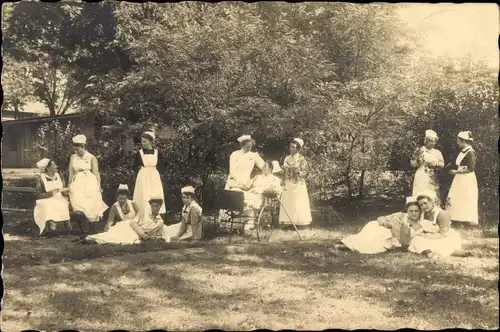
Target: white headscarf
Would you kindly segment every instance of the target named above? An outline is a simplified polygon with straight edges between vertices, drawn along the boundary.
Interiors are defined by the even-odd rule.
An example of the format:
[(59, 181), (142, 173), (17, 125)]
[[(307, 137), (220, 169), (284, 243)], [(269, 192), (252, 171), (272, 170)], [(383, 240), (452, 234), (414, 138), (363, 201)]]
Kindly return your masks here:
[(42, 159), (36, 163), (36, 166), (39, 170), (44, 171), (50, 163), (51, 159), (47, 158), (44, 158)]
[(457, 136), (462, 139), (470, 141), (473, 141), (473, 139), (471, 131), (464, 131), (460, 132)]
[(77, 135), (72, 138), (72, 142), (75, 144), (86, 144), (87, 139), (85, 135), (81, 134), (80, 134), (78, 135)]
[(304, 144), (304, 141), (302, 139), (298, 138), (294, 138), (293, 141), (294, 142), (295, 142), (302, 148)]
[(251, 135), (244, 135), (240, 136), (237, 140), (240, 144), (241, 143), (245, 141), (253, 139), (251, 137)]

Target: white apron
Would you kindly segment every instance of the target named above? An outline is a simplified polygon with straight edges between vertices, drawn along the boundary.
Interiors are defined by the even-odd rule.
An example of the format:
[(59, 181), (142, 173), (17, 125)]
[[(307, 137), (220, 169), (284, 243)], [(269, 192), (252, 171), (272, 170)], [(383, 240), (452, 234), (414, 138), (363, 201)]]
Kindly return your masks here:
[(102, 196), (97, 178), (91, 171), (91, 160), (92, 156), (90, 153), (86, 152), (82, 158), (75, 154), (70, 163), (74, 173), (74, 177), (69, 187), (70, 189), (70, 199), (73, 210), (84, 213), (87, 219), (91, 222), (98, 222), (108, 208), (102, 199)]
[(350, 250), (364, 254), (376, 254), (384, 252), (395, 246), (392, 239), (392, 234), (390, 229), (380, 225), (376, 220), (366, 224), (358, 234), (351, 235), (343, 239), (342, 238), (342, 243), (347, 246)]
[[(159, 172), (156, 168), (158, 161), (158, 152), (155, 148), (154, 154), (144, 154), (142, 148), (139, 152), (141, 156), (144, 166), (139, 171), (136, 179), (133, 197), (133, 201), (137, 204), (141, 212), (150, 213), (149, 200), (151, 196), (157, 196), (164, 197), (164, 191)], [(166, 214), (166, 207), (164, 201), (159, 212), (159, 214)]]
[(425, 191), (429, 191), (430, 190), (436, 193), (436, 202), (435, 202), (438, 206), (441, 205), (439, 197), (440, 196), (438, 179), (436, 175), (430, 166), (438, 165), (442, 167), (444, 166), (444, 160), (442, 155), (440, 151), (436, 149), (428, 150), (424, 145), (421, 149), (422, 151), (423, 163), (419, 166), (415, 172), (413, 184), (412, 196), (416, 197), (419, 194)]
[[(464, 174), (455, 174), (453, 181), (448, 194), (446, 209), (453, 221), (462, 222), (466, 222), (477, 225), (479, 223), (478, 210), (478, 186), (475, 172)], [(470, 149), (459, 154), (455, 162), (458, 167), (467, 153)]]
[[(292, 224), (292, 220), (295, 225), (299, 225), (303, 226), (311, 224), (312, 218), (308, 193), (307, 186), (304, 179), (300, 179), (297, 181), (290, 181), (289, 179), (285, 179), (285, 189), (282, 194), (281, 199), (282, 206), (280, 207), (279, 218), (280, 224)], [(288, 156), (285, 160), (285, 167), (288, 162), (293, 163), (292, 157)]]
[[(448, 257), (454, 252), (461, 249), (461, 238), (459, 233), (453, 229), (450, 228), (448, 232), (441, 237), (431, 237), (436, 234), (422, 233), (414, 237), (411, 241), (408, 250), (415, 253), (420, 254), (425, 251), (429, 250), (443, 257)], [(437, 217), (441, 209), (436, 207), (434, 211), (434, 216), (433, 220), (424, 220), (424, 213), (422, 213), (420, 222), (424, 229), (425, 230), (431, 228), (426, 223), (430, 221), (431, 226), (437, 227)]]
[[(60, 192), (49, 198), (40, 199), (36, 200), (36, 205), (34, 211), (34, 220), (39, 228), (40, 235), (45, 228), (47, 221), (61, 222), (70, 220), (69, 207), (69, 203)], [(51, 181), (47, 181), (46, 175), (42, 173), (40, 176), (43, 182), (46, 192), (50, 192), (51, 190), (64, 188), (59, 174), (55, 173), (55, 178)]]
[(125, 215), (118, 201), (114, 204), (116, 207), (122, 221), (118, 222), (114, 225), (106, 232), (98, 234), (88, 236), (88, 238), (95, 241), (100, 244), (106, 243), (113, 244), (130, 244), (139, 243), (140, 241), (138, 234), (134, 231), (130, 225), (130, 221), (136, 216), (136, 211), (135, 211), (131, 200), (128, 200), (127, 202), (129, 213)]

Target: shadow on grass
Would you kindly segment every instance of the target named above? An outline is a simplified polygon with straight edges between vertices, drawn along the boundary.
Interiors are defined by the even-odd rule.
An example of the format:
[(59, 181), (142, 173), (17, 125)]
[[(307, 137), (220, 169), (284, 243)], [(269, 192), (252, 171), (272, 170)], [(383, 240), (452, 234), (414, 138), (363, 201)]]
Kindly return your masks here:
[[(447, 262), (432, 262), (420, 256), (402, 252), (395, 252), (378, 255), (362, 255), (332, 250), (328, 243), (299, 243), (226, 246), (211, 245), (200, 248), (152, 253), (53, 266), (41, 266), (31, 271), (18, 269), (5, 271), (7, 289), (14, 289), (19, 294), (7, 294), (8, 309), (4, 317), (5, 321), (18, 319), (12, 312), (26, 307), (25, 298), (32, 295), (29, 306), (44, 307), (45, 315), (26, 317), (31, 326), (41, 329), (60, 327), (47, 322), (58, 321), (61, 312), (66, 319), (84, 316), (108, 327), (106, 317), (118, 316), (121, 320), (112, 322), (113, 328), (169, 328), (169, 319), (185, 328), (209, 328), (199, 322), (194, 327), (187, 317), (235, 316), (233, 324), (223, 321), (206, 323), (214, 328), (226, 327), (232, 330), (239, 326), (252, 327), (250, 322), (243, 323), (244, 317), (260, 311), (279, 316), (301, 315), (299, 307), (311, 304), (282, 299), (263, 300), (263, 294), (273, 287), (288, 286), (308, 293), (319, 292), (325, 297), (343, 301), (353, 297), (365, 299), (390, 308), (391, 317), (401, 319), (402, 328), (410, 315), (430, 322), (431, 326), (437, 328), (459, 327), (494, 328), (498, 321), (498, 276), (494, 269), (477, 271), (466, 269), (468, 258), (457, 261), (465, 267), (459, 268)], [(250, 283), (238, 281), (260, 273), (270, 277)], [(276, 285), (271, 275), (278, 272), (289, 277)], [(92, 329), (98, 326), (76, 321), (74, 327)], [(140, 316), (147, 312), (159, 315), (153, 326), (148, 315)], [(291, 292), (281, 297), (295, 295)], [(236, 287), (230, 287), (230, 283), (236, 283)]]
[[(315, 302), (285, 299), (303, 291), (308, 296), (314, 292), (323, 293), (323, 297), (341, 302), (360, 297), (377, 305), (390, 308), (390, 316), (401, 320), (401, 327), (405, 327), (410, 316), (428, 322), (431, 328), (465, 327), (488, 328), (496, 327), (498, 320), (498, 241), (479, 237), (471, 238), (466, 247), (475, 254), (476, 258), (450, 259), (455, 265), (444, 262), (435, 263), (416, 255), (402, 252), (394, 252), (371, 256), (333, 250), (328, 233), (325, 241), (296, 241), (261, 244), (256, 244), (254, 239), (229, 237), (235, 246), (219, 246), (211, 244), (185, 244), (93, 245), (83, 246), (74, 244), (75, 235), (52, 238), (30, 238), (22, 227), (14, 228), (6, 224), (5, 233), (4, 275), (7, 288), (5, 322), (26, 322), (28, 327), (48, 330), (61, 328), (61, 322), (68, 322), (72, 327), (103, 330), (114, 328), (146, 330), (153, 328), (169, 328), (175, 321), (178, 329), (225, 328), (229, 330), (241, 327), (249, 329), (270, 327), (282, 328), (286, 325), (272, 325), (286, 317), (304, 317), (303, 306), (314, 306)], [(315, 229), (304, 231), (312, 237), (322, 232), (353, 233), (378, 215), (397, 211), (396, 207), (385, 204), (369, 206), (373, 209), (360, 218), (360, 209), (349, 217), (349, 210), (337, 209), (347, 217), (332, 224), (329, 219), (332, 214), (324, 209), (315, 210)], [(271, 288), (289, 287), (278, 299), (264, 296)], [(279, 240), (296, 238), (294, 231), (281, 233)], [(256, 311), (266, 316), (267, 326), (259, 325)], [(289, 277), (275, 280), (271, 278), (273, 273), (280, 273)], [(484, 260), (483, 266), (471, 267), (473, 260)], [(299, 319), (293, 323), (295, 328), (307, 328)], [(20, 270), (15, 267), (40, 265), (31, 269)], [(257, 276), (253, 284), (240, 282)], [(59, 265), (48, 264), (69, 261), (78, 261)], [(192, 317), (213, 317), (208, 319), (200, 318), (194, 323)], [(119, 256), (143, 252), (150, 252), (138, 255)], [(43, 308), (29, 315), (33, 308)], [(110, 321), (106, 317), (119, 317)], [(97, 260), (103, 257), (112, 257), (105, 260)], [(228, 283), (237, 283), (233, 288)]]

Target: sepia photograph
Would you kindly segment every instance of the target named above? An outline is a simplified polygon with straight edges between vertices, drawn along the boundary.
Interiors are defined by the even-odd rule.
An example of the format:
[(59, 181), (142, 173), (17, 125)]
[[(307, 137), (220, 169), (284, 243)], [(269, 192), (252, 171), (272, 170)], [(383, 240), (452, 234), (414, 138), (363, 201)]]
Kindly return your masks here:
[(499, 5), (492, 3), (401, 3), (193, 1), (146, 3), (115, 1), (88, 2), (67, 0), (58, 2), (21, 1), (2, 4), (2, 133), (1, 160), (3, 225), (1, 331), (84, 331), (204, 331), (367, 329), (384, 330), (499, 329), (499, 316)]

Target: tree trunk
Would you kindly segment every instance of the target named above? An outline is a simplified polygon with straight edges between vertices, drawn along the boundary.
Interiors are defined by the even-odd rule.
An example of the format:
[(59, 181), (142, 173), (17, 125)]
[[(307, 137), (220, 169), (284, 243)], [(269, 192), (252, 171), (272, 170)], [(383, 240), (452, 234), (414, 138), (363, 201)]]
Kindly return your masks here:
[(13, 106), (14, 110), (14, 119), (20, 119), (20, 115), (19, 104), (15, 103)]
[(349, 203), (352, 202), (352, 185), (350, 177), (350, 175), (352, 167), (351, 167), (355, 142), (357, 138), (357, 136), (352, 136), (351, 141), (349, 153), (349, 160), (346, 168), (345, 175), (345, 182), (348, 188), (348, 197)]
[(346, 173), (345, 177), (345, 181), (348, 189), (348, 202), (351, 203), (352, 201), (352, 184), (350, 178), (350, 167), (349, 169)]
[[(358, 199), (361, 200), (364, 198), (364, 187), (365, 171), (365, 167), (363, 166), (361, 173), (361, 175), (359, 181), (359, 190)], [(363, 157), (366, 152), (365, 145), (365, 137), (363, 137), (361, 143), (361, 150)]]
[(359, 193), (358, 198), (359, 200), (363, 200), (364, 198), (364, 184), (365, 174), (365, 170), (364, 168), (361, 172), (359, 183)]
[(47, 102), (46, 105), (49, 110), (50, 117), (51, 116), (55, 116), (57, 115), (56, 112), (55, 104), (51, 102)]

